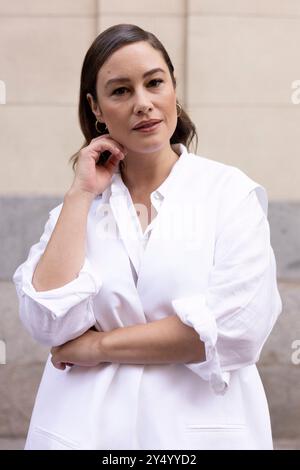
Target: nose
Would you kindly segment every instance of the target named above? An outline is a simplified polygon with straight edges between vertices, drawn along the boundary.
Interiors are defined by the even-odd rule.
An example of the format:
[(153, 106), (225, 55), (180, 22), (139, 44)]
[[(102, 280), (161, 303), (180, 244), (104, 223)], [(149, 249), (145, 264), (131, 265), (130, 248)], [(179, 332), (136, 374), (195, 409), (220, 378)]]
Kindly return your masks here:
[(138, 95), (134, 106), (134, 113), (140, 115), (140, 114), (144, 114), (148, 112), (151, 112), (153, 109), (152, 103), (148, 100), (146, 96), (143, 93)]

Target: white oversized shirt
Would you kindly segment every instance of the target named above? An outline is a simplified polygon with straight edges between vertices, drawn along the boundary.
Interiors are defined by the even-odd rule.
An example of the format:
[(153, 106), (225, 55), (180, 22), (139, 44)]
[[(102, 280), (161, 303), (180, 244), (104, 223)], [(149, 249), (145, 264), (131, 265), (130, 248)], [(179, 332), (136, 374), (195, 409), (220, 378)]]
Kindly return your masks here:
[(237, 168), (188, 152), (184, 145), (177, 144), (172, 147), (180, 156), (165, 181), (151, 195), (152, 204), (158, 196), (157, 215), (143, 236), (130, 195), (118, 172), (107, 189), (92, 202), (88, 216), (85, 261), (77, 277), (62, 287), (37, 293), (31, 282), (35, 268), (46, 247), (61, 210), (62, 204), (52, 209), (40, 240), (30, 248), (27, 260), (18, 267), (13, 277), (19, 299), (20, 317), (25, 327), (36, 341), (51, 346), (59, 345), (79, 336), (93, 326), (102, 331), (158, 320), (176, 314), (183, 322), (196, 330), (205, 345), (206, 361), (183, 364), (129, 364), (103, 363), (93, 367), (74, 366), (63, 371), (54, 368), (49, 355), (36, 399), (25, 449), (272, 449), (272, 439), (268, 407), (263, 387), (255, 364), (282, 308), (276, 277), (276, 262), (270, 242), (270, 230), (267, 217), (268, 201), (266, 189)]
[[(129, 191), (122, 179), (120, 171), (118, 168), (111, 184), (112, 195), (121, 191), (124, 195), (122, 201), (120, 201), (123, 207), (122, 211), (126, 219), (126, 225), (131, 227), (134, 232), (134, 237), (141, 242), (136, 247), (136, 251), (135, 256), (138, 262), (135, 269), (131, 263), (133, 276), (136, 284), (137, 282), (138, 270), (150, 235), (156, 221), (156, 215), (144, 231), (138, 216), (136, 210), (140, 210), (140, 217), (148, 221), (148, 216), (147, 209), (143, 205), (137, 204), (134, 205)], [(178, 160), (177, 160), (171, 169), (170, 173), (160, 186), (154, 191), (150, 195), (151, 204), (154, 209), (154, 213), (157, 214), (167, 192), (167, 188), (170, 182)]]

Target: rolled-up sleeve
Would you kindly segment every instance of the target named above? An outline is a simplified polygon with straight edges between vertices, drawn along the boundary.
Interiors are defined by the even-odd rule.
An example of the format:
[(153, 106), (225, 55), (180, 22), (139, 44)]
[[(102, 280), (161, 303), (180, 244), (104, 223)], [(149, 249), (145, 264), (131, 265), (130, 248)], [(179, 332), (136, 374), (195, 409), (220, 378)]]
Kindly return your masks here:
[(214, 262), (206, 291), (197, 295), (174, 299), (172, 303), (175, 312), (184, 323), (194, 328), (205, 345), (206, 359), (202, 362), (184, 364), (191, 370), (209, 383), (215, 393), (225, 393), (230, 383), (230, 372), (248, 365), (256, 363), (259, 358), (262, 348), (282, 310), (282, 304), (277, 285), (276, 264), (274, 253), (270, 241), (270, 231), (267, 215), (268, 200), (266, 191), (262, 186), (258, 186), (236, 203), (234, 209), (227, 218), (216, 240)]
[(93, 297), (100, 291), (102, 284), (101, 276), (86, 256), (83, 265), (76, 278), (63, 286), (45, 291), (36, 291), (32, 283), (33, 274), (38, 263), (47, 246), (48, 242), (55, 227), (58, 217), (56, 208), (49, 212), (49, 217), (45, 225), (43, 233), (38, 243), (34, 244), (30, 249), (27, 260), (16, 269), (12, 279), (15, 285), (19, 302), (19, 315), (24, 326), (35, 340), (45, 345), (54, 346), (60, 345), (79, 336), (93, 326), (96, 322), (93, 310)]

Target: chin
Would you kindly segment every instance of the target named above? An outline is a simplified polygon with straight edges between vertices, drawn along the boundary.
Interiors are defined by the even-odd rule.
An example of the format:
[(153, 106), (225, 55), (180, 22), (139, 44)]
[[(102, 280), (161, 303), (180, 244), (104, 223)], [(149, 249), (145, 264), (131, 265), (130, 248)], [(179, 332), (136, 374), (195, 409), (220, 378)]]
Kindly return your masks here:
[(170, 138), (168, 138), (163, 140), (161, 139), (155, 141), (157, 142), (150, 142), (146, 143), (146, 141), (144, 145), (133, 145), (134, 151), (134, 152), (139, 153), (152, 153), (157, 152), (161, 150), (166, 147), (169, 143)]
[(159, 152), (164, 148), (164, 145), (160, 146), (158, 146), (147, 148), (142, 149), (140, 152), (140, 153), (147, 154), (151, 154)]

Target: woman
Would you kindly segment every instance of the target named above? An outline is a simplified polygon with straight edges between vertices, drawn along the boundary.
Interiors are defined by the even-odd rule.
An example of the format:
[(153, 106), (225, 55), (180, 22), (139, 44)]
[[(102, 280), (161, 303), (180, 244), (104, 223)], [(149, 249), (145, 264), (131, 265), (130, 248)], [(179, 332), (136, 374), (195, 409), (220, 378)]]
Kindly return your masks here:
[(25, 449), (272, 449), (272, 438), (267, 401), (256, 365), (262, 348), (282, 308), (276, 280), (276, 263), (271, 245), (267, 212), (268, 202), (266, 190), (237, 168), (188, 152), (189, 143), (196, 134), (195, 127), (176, 99), (176, 83), (173, 66), (165, 49), (155, 36), (134, 25), (121, 24), (109, 28), (97, 37), (86, 54), (82, 69), (79, 110), (80, 124), (86, 140), (79, 153), (73, 156), (74, 179), (61, 204), (51, 211), (40, 241), (31, 248), (28, 258), (16, 271), (13, 278), (19, 298), (21, 319), (25, 327), (37, 341), (52, 347), (36, 399)]

